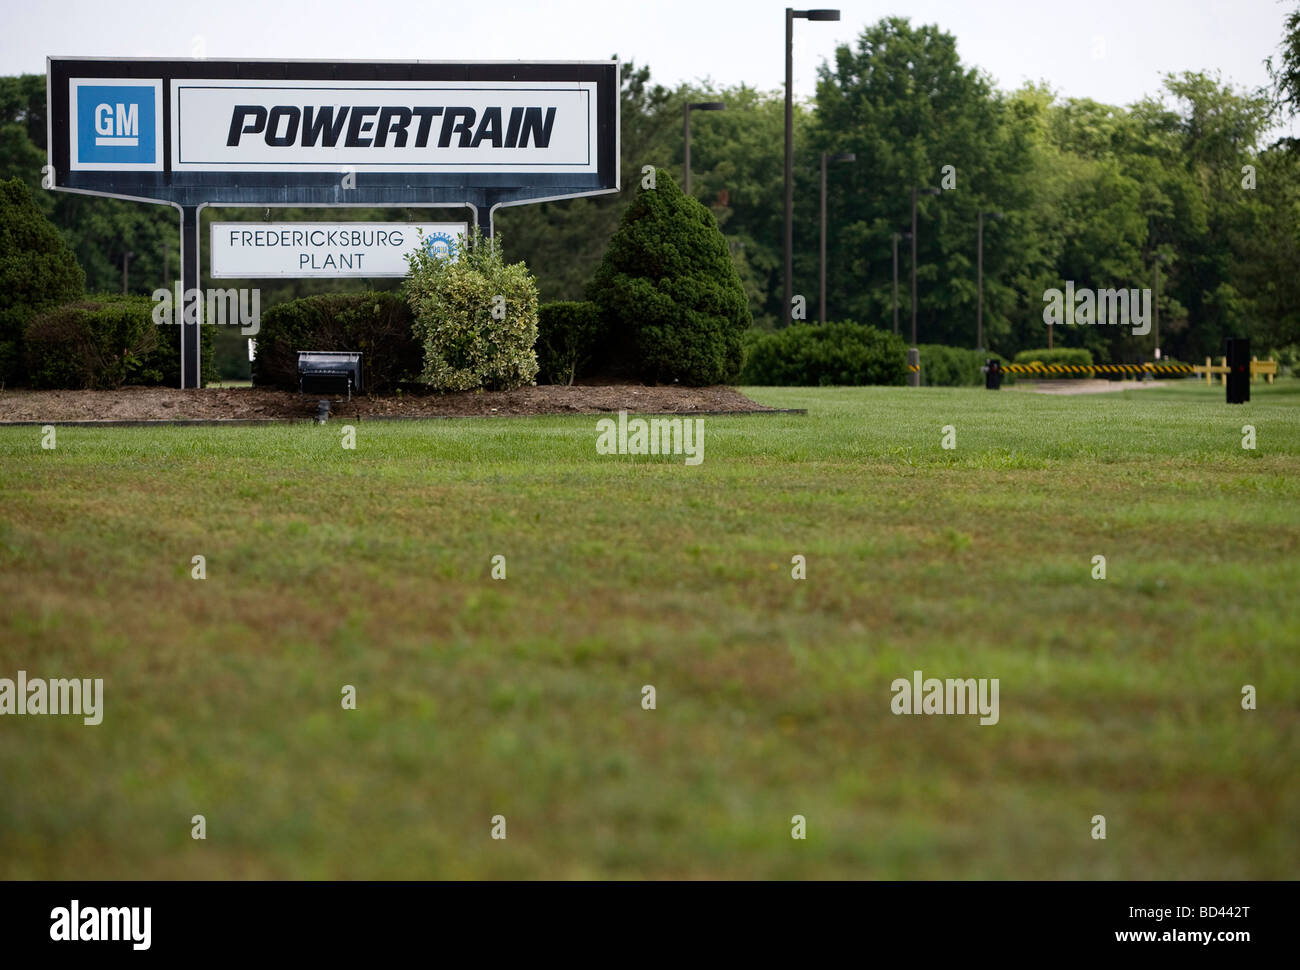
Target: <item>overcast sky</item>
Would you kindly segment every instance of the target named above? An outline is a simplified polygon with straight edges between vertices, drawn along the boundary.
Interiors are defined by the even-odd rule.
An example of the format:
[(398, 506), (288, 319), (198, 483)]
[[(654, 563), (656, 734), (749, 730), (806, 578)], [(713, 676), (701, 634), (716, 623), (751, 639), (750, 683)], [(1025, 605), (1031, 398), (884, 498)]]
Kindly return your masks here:
[[(667, 84), (708, 77), (722, 84), (745, 83), (771, 90), (783, 83), (783, 4), (754, 0), (456, 0), (366, 0), (1, 0), (0, 74), (43, 73), (45, 55), (166, 57), (475, 60), (593, 60), (614, 55), (651, 66), (655, 79)], [(1126, 105), (1158, 90), (1162, 73), (1186, 70), (1218, 71), (1237, 86), (1259, 86), (1267, 81), (1263, 60), (1278, 50), (1284, 17), (1297, 0), (916, 0), (881, 2), (841, 2), (841, 23), (796, 22), (795, 87), (801, 97), (813, 94), (817, 67), (841, 43), (851, 43), (865, 25), (891, 15), (909, 16), (914, 23), (935, 23), (956, 37), (962, 61), (986, 69), (1004, 89), (1030, 80), (1044, 80), (1063, 95)]]

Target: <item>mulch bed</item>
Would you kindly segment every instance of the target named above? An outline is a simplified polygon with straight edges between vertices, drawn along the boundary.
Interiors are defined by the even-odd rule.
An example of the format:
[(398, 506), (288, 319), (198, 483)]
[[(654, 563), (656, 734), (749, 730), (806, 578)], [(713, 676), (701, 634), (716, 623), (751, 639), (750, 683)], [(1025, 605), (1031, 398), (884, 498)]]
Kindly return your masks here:
[[(355, 396), (350, 404), (334, 399), (331, 417), (359, 419), (582, 414), (618, 412), (689, 414), (763, 412), (779, 410), (760, 405), (730, 387), (647, 386), (625, 384), (590, 386), (532, 386), (506, 392), (420, 393), (377, 397)], [(48, 391), (6, 390), (0, 393), (0, 422), (293, 420), (313, 418), (321, 396), (249, 387), (191, 390), (151, 387), (129, 387), (111, 391)]]

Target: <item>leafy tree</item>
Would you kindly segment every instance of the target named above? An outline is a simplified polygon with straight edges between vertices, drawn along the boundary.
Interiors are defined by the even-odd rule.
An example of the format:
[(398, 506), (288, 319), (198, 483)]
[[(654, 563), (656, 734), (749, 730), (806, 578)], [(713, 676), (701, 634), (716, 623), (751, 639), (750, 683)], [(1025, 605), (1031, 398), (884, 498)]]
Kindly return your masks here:
[[(19, 178), (34, 190), (40, 187), (42, 165), (46, 164), (45, 141), (45, 79), (43, 75), (22, 75), (10, 77), (0, 77), (0, 179)], [(53, 214), (53, 200), (51, 195), (37, 196), (38, 204), (47, 217)]]
[(36, 311), (80, 298), (84, 289), (85, 277), (73, 254), (56, 228), (42, 213), (34, 201), (30, 190), (20, 179), (0, 183), (0, 380), (12, 382), (20, 376), (23, 328)]
[[(743, 85), (716, 91), (685, 84), (673, 89), (652, 82), (648, 66), (623, 63), (620, 120), (622, 191), (616, 194), (499, 209), (496, 225), (510, 236), (513, 251), (521, 255), (537, 273), (543, 301), (571, 301), (580, 299), (630, 200), (636, 195), (644, 166), (681, 168), (683, 157), (682, 120), (685, 103), (717, 99), (729, 105), (726, 112), (710, 115), (707, 122), (692, 125), (694, 195), (706, 200), (723, 230), (755, 315), (767, 315), (773, 323), (779, 313), (781, 248), (781, 155), (771, 150), (783, 136), (783, 102), (779, 96), (761, 93)], [(796, 130), (805, 124), (809, 113), (798, 105), (796, 112)]]
[(1276, 64), (1271, 56), (1265, 63), (1272, 81), (1275, 106), (1289, 118), (1300, 114), (1300, 5), (1286, 16), (1284, 23), (1284, 33), (1280, 47), (1280, 57)]
[(1251, 196), (1247, 220), (1235, 241), (1236, 251), (1234, 282), (1252, 300), (1256, 325), (1252, 332), (1261, 342), (1260, 351), (1300, 343), (1300, 260), (1300, 154), (1279, 143), (1257, 156), (1257, 190)]
[[(147, 294), (168, 283), (166, 276), (177, 274), (177, 216), (172, 207), (43, 190), (42, 171), (47, 162), (46, 84), (44, 74), (0, 78), (0, 179), (19, 178), (33, 191), (36, 205), (60, 230), (85, 271), (88, 289), (93, 292), (121, 292), (123, 285), (123, 258), (127, 258), (127, 287), (132, 293)], [(170, 273), (165, 273), (166, 251), (170, 250)]]
[(1247, 246), (1252, 227), (1253, 190), (1244, 187), (1246, 166), (1257, 166), (1257, 145), (1267, 127), (1270, 107), (1264, 93), (1240, 91), (1204, 73), (1186, 72), (1166, 77), (1165, 88), (1175, 97), (1179, 118), (1177, 150), (1164, 171), (1184, 174), (1187, 193), (1200, 197), (1187, 200), (1190, 208), (1205, 207), (1202, 218), (1174, 218), (1165, 228), (1153, 227), (1152, 249), (1171, 246), (1176, 250), (1175, 271), (1168, 292), (1187, 308), (1186, 322), (1178, 321), (1170, 329), (1170, 349), (1183, 360), (1220, 352), (1224, 336), (1248, 336), (1258, 321), (1254, 305), (1242, 285), (1249, 272), (1237, 256)]
[[(680, 134), (682, 107), (686, 102), (719, 101), (726, 105), (726, 111), (695, 117), (692, 124), (692, 194), (713, 212), (726, 238), (757, 324), (768, 329), (789, 318), (789, 311), (782, 308), (784, 260), (784, 169), (782, 148), (784, 136), (784, 92), (765, 92), (743, 85), (715, 90), (693, 87), (683, 88), (673, 106), (678, 128), (670, 154), (676, 171), (683, 170), (684, 144)], [(812, 147), (812, 113), (803, 103), (795, 102), (793, 116), (796, 151), (796, 228), (802, 245), (806, 245), (807, 229), (816, 205), (817, 156)]]
[[(814, 104), (795, 103), (795, 287), (815, 314), (818, 264), (819, 153), (853, 151), (858, 162), (833, 168), (828, 181), (828, 308), (832, 318), (850, 317), (888, 329), (892, 321), (891, 237), (909, 225), (912, 187), (941, 185), (948, 165), (957, 183), (919, 205), (919, 337), (958, 347), (974, 346), (976, 306), (976, 228), (980, 211), (1003, 214), (984, 223), (984, 333), (986, 346), (1007, 356), (1045, 343), (1042, 294), (1071, 280), (1090, 288), (1151, 288), (1154, 262), (1160, 257), (1160, 343), (1164, 353), (1193, 360), (1218, 351), (1225, 334), (1250, 334), (1269, 342), (1294, 339), (1296, 216), (1292, 141), (1261, 151), (1269, 121), (1300, 110), (1300, 7), (1285, 15), (1281, 47), (1269, 64), (1273, 85), (1269, 93), (1238, 90), (1215, 76), (1189, 71), (1167, 77), (1161, 90), (1126, 107), (1059, 97), (1041, 84), (1000, 92), (990, 78), (960, 61), (956, 40), (938, 27), (892, 17), (866, 26), (822, 68)], [(500, 209), (496, 220), (535, 273), (546, 301), (581, 299), (638, 188), (644, 165), (682, 171), (682, 107), (691, 101), (721, 100), (727, 111), (697, 116), (692, 127), (692, 193), (715, 218), (755, 323), (767, 329), (790, 322), (783, 304), (783, 93), (699, 83), (663, 86), (644, 65), (627, 62), (621, 75), (621, 193)], [(36, 203), (61, 230), (96, 291), (122, 288), (122, 252), (133, 252), (128, 289), (146, 294), (176, 276), (176, 217), (170, 208), (37, 190)], [(45, 156), (44, 77), (0, 78), (0, 176), (18, 177), (36, 190)], [(1156, 336), (1134, 337), (1127, 327), (1054, 327), (1054, 344), (1087, 349), (1100, 361), (1150, 356)], [(263, 304), (345, 288), (350, 282), (313, 279), (251, 282), (263, 289)], [(910, 317), (910, 245), (900, 245), (901, 320)], [(348, 210), (347, 217), (386, 220), (411, 218), (410, 210)], [(227, 210), (219, 219), (263, 219), (264, 209)], [(278, 210), (280, 219), (320, 219), (320, 210)], [(1243, 176), (1253, 166), (1255, 189)]]
[[(620, 111), (620, 170), (625, 190), (619, 193), (498, 209), (495, 228), (510, 238), (512, 249), (537, 273), (542, 301), (578, 300), (619, 224), (619, 217), (640, 180), (641, 166), (661, 164), (669, 157), (668, 145), (674, 130), (668, 108), (674, 97), (672, 90), (651, 82), (650, 68), (630, 62), (623, 64)], [(675, 135), (680, 140), (680, 120)]]
[[(837, 171), (829, 201), (828, 260), (837, 270), (828, 277), (828, 302), (837, 313), (882, 326), (892, 326), (891, 236), (901, 227), (910, 225), (912, 187), (943, 187), (945, 166), (952, 166), (942, 197), (921, 197), (918, 240), (918, 331), (924, 340), (959, 345), (974, 344), (976, 307), (975, 227), (980, 209), (1010, 211), (1026, 203), (1020, 182), (1032, 163), (1028, 138), (1013, 126), (1014, 114), (987, 76), (960, 63), (954, 38), (933, 25), (915, 27), (905, 18), (888, 18), (864, 29), (853, 47), (843, 44), (819, 74), (813, 151), (855, 152), (858, 162)], [(1014, 220), (992, 232), (985, 254), (986, 288), (985, 322), (991, 335), (1006, 331), (1002, 307), (1007, 301), (997, 282), (1003, 268), (1013, 260), (1022, 227)], [(804, 219), (796, 252), (796, 291), (815, 292), (817, 219)], [(816, 182), (801, 191), (816, 199)], [(907, 255), (901, 256), (900, 274), (907, 274)]]

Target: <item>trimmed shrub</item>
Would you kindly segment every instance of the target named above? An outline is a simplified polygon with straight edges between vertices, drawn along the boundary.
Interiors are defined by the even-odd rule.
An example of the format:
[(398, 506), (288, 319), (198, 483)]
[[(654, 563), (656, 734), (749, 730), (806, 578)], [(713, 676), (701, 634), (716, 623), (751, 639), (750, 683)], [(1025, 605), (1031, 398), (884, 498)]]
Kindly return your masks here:
[(711, 211), (697, 200), (684, 195), (666, 169), (656, 169), (653, 189), (642, 188), (626, 210), (588, 289), (589, 299), (597, 305), (603, 324), (618, 341), (612, 346), (613, 362), (649, 382), (707, 385), (734, 380), (743, 363), (742, 336), (752, 323), (747, 296), (732, 259), (730, 249)]
[(38, 208), (27, 186), (18, 178), (0, 182), (0, 381), (14, 383), (23, 381), (23, 331), (33, 316), (40, 311), (79, 299), (84, 295), (85, 276), (72, 251), (58, 230)]
[(533, 381), (539, 369), (535, 346), (538, 335), (538, 293), (536, 281), (524, 263), (505, 264), (500, 239), (488, 241), (472, 226), (467, 247), (461, 247), (454, 259), (430, 253), (423, 245), (407, 257), (412, 267), (405, 286), (414, 320), (413, 328), (424, 354), (421, 380), (439, 391), (461, 391), (478, 389), (509, 390)]
[(1014, 362), (1018, 364), (1027, 364), (1038, 362), (1048, 365), (1054, 364), (1087, 366), (1093, 363), (1091, 352), (1086, 348), (1043, 348), (1019, 351), (1015, 356)]
[[(23, 335), (25, 366), (30, 386), (40, 389), (111, 389), (126, 384), (161, 384), (165, 377), (161, 364), (163, 339), (152, 317), (153, 303), (147, 297), (100, 297), (64, 305), (38, 314), (29, 321)], [(177, 346), (175, 368), (179, 379), (179, 350)]]
[(797, 323), (778, 331), (749, 338), (748, 355), (741, 378), (744, 384), (779, 386), (821, 386), (900, 385), (906, 383), (906, 345), (900, 337), (867, 325), (845, 322), (822, 325)]
[(212, 327), (214, 334), (214, 365), (217, 371), (217, 378), (222, 381), (249, 381), (251, 377), (251, 363), (248, 358), (248, 337), (242, 334), (237, 326)]
[(1293, 344), (1288, 346), (1269, 351), (1261, 359), (1276, 359), (1279, 363), (1280, 375), (1300, 376), (1300, 344)]
[(257, 354), (252, 367), (253, 385), (298, 390), (297, 357), (298, 350), (322, 350), (363, 353), (364, 385), (366, 392), (385, 393), (400, 383), (419, 380), (422, 359), (420, 345), (412, 332), (410, 309), (399, 294), (379, 291), (359, 293), (320, 294), (272, 306), (261, 314), (260, 329), (255, 338)]
[[(156, 384), (171, 387), (180, 387), (181, 326), (172, 324), (158, 325), (154, 322), (159, 341), (146, 358), (142, 375), (138, 378), (133, 378), (127, 383)], [(205, 325), (200, 326), (200, 371), (201, 385), (217, 380), (218, 370), (215, 352), (216, 333), (219, 328), (238, 331), (238, 327)], [(103, 302), (144, 300), (144, 297), (126, 297), (118, 295), (96, 298)], [(149, 300), (151, 318), (157, 302)]]
[(536, 347), (539, 368), (538, 377), (546, 383), (572, 385), (581, 370), (594, 359), (601, 349), (605, 332), (597, 309), (594, 303), (566, 301), (540, 305), (538, 313), (538, 336)]
[[(922, 384), (926, 386), (983, 386), (985, 382), (984, 366), (990, 358), (1006, 365), (1006, 359), (995, 353), (941, 345), (919, 345)], [(1003, 384), (1011, 383), (1015, 375), (1004, 371)]]

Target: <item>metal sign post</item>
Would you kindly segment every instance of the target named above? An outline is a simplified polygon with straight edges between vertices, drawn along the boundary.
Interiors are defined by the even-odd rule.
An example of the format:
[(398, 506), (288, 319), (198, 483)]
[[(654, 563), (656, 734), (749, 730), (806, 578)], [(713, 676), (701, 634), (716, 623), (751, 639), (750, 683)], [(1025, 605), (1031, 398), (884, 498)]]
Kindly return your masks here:
[(199, 240), (200, 207), (185, 204), (181, 209), (181, 294), (174, 306), (175, 321), (181, 327), (181, 388), (201, 388), (200, 349), (200, 326), (202, 322), (203, 300), (198, 298), (200, 291)]

